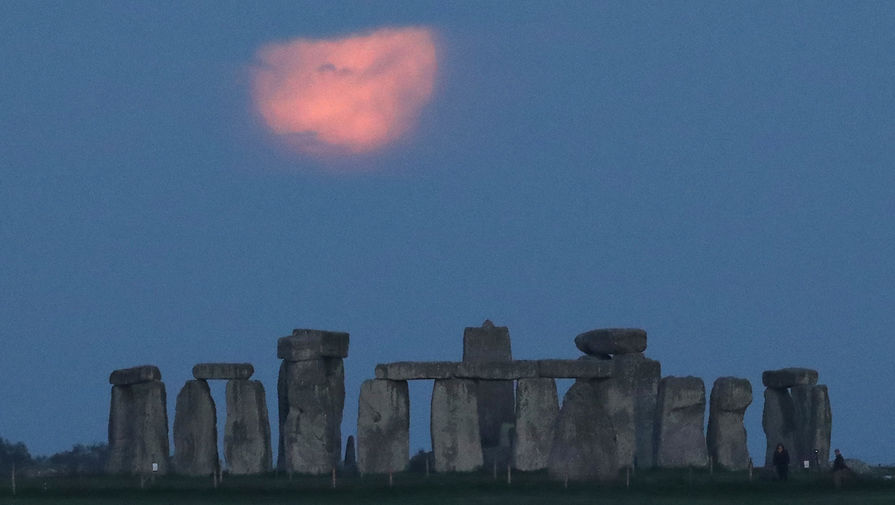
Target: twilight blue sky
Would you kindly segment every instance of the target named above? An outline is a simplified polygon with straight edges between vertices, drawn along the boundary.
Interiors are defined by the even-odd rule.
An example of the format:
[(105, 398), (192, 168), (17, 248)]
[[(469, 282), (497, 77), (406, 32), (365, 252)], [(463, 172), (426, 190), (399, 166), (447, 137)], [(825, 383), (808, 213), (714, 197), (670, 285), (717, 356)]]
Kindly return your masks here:
[[(0, 10), (0, 437), (27, 442), (33, 453), (46, 454), (106, 438), (110, 370), (145, 363), (158, 364), (167, 385), (171, 424), (175, 397), (197, 361), (249, 361), (267, 389), (271, 418), (276, 419), (276, 340), (298, 326), (351, 332), (343, 436), (355, 432), (358, 387), (380, 361), (461, 359), (463, 329), (488, 319), (511, 328), (514, 358), (577, 357), (573, 336), (595, 327), (638, 326), (649, 331), (648, 356), (661, 361), (664, 375), (699, 375), (709, 386), (720, 375), (750, 378), (756, 399), (746, 414), (749, 445), (757, 465), (763, 462), (761, 370), (790, 366), (812, 366), (829, 386), (833, 410), (833, 445), (873, 463), (895, 463), (893, 342), (895, 266), (895, 4), (882, 2), (298, 2), (8, 2)], [(339, 175), (317, 160), (283, 152), (264, 132), (251, 110), (249, 67), (259, 46), (294, 37), (336, 37), (383, 26), (430, 26), (440, 34), (437, 90), (414, 135), (378, 156), (342, 161)], [(428, 446), (429, 383), (412, 385), (412, 451)], [(213, 388), (223, 404), (223, 386)]]

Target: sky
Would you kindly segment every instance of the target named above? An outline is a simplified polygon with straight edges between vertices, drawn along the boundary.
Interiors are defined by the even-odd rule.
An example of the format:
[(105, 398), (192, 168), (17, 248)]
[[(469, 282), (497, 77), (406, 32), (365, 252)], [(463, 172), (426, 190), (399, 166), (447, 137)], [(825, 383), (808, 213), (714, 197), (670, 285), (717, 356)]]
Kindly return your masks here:
[[(641, 327), (649, 333), (646, 355), (661, 362), (663, 375), (702, 377), (708, 388), (721, 375), (750, 379), (754, 398), (745, 419), (752, 458), (763, 463), (761, 371), (791, 366), (813, 367), (829, 387), (833, 417), (832, 446), (871, 463), (894, 463), (895, 341), (895, 230), (895, 4), (883, 2), (287, 2), (8, 2), (0, 11), (0, 437), (26, 443), (33, 454), (49, 454), (107, 438), (111, 370), (149, 363), (159, 366), (167, 388), (169, 425), (173, 425), (175, 396), (199, 361), (251, 362), (266, 388), (271, 420), (276, 416), (276, 339), (302, 327), (351, 332), (342, 437), (355, 433), (359, 387), (382, 361), (461, 360), (463, 328), (490, 320), (509, 327), (515, 359), (576, 358), (575, 335), (599, 327)], [(408, 50), (378, 61), (327, 62), (300, 76), (386, 75), (366, 96), (345, 83), (349, 110), (381, 102), (364, 121), (381, 121), (387, 134), (358, 137), (294, 116), (276, 130), (263, 110), (258, 78), (269, 65), (264, 48), (369, 37), (382, 30), (426, 34), (435, 56), (418, 59)], [(411, 452), (429, 448), (428, 415), (431, 382), (411, 384)], [(397, 68), (415, 61), (412, 84)], [(224, 383), (211, 386), (222, 413)], [(305, 105), (301, 90), (285, 102)]]

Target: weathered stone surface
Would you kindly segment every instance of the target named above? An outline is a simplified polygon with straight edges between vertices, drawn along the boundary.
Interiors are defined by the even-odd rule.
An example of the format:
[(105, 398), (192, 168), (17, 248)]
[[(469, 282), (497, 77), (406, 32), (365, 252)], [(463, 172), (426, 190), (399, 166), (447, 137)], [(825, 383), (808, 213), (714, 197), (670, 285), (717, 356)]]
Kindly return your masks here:
[(177, 396), (175, 418), (173, 427), (174, 449), (173, 463), (174, 471), (180, 474), (194, 476), (211, 475), (217, 468), (219, 459), (217, 441), (217, 424), (216, 408), (207, 383), (203, 380), (188, 380)]
[(635, 456), (635, 463), (638, 468), (652, 468), (654, 464), (655, 451), (654, 440), (658, 390), (658, 386), (661, 379), (661, 362), (647, 358), (636, 359), (637, 354), (616, 355), (616, 360), (623, 363), (627, 359), (636, 360), (635, 374), (633, 379), (635, 432), (636, 443)]
[(779, 389), (789, 388), (796, 385), (812, 385), (817, 383), (818, 379), (818, 371), (805, 368), (785, 368), (778, 370), (770, 370), (762, 372), (762, 380), (765, 387)]
[(248, 379), (253, 375), (254, 371), (253, 365), (246, 363), (201, 363), (194, 366), (192, 372), (195, 379), (210, 380)]
[(555, 433), (556, 423), (559, 413), (558, 397), (555, 380), (551, 378), (530, 378), (518, 380), (516, 388), (516, 422), (512, 447), (513, 452), (512, 457), (514, 468), (524, 471), (531, 471), (543, 469), (547, 467)]
[(746, 409), (752, 403), (752, 392), (751, 383), (746, 379), (730, 377), (717, 378), (714, 383), (710, 398), (710, 409), (707, 433), (707, 443), (709, 454), (715, 464), (730, 470), (742, 470), (747, 468), (750, 460), (747, 444), (747, 435), (743, 420)]
[(165, 386), (159, 380), (128, 385), (115, 385), (112, 389), (109, 425), (109, 453), (106, 465), (106, 472), (112, 474), (151, 474), (153, 462), (158, 465), (158, 474), (166, 474), (168, 469), (169, 446)]
[(611, 360), (572, 360), (548, 359), (546, 360), (537, 360), (539, 377), (554, 378), (597, 379), (611, 377), (613, 373), (614, 367)]
[(277, 357), (284, 360), (291, 361), (315, 360), (325, 358), (344, 358), (348, 356), (349, 340), (349, 333), (307, 329), (295, 329), (292, 335), (280, 338), (277, 347)]
[(409, 392), (407, 382), (375, 379), (365, 381), (361, 386), (358, 404), (357, 432), (358, 436), (358, 468), (361, 473), (383, 473), (403, 471), (409, 462)]
[(617, 355), (611, 362), (614, 368), (612, 377), (607, 380), (605, 385), (607, 400), (606, 407), (616, 431), (618, 466), (623, 467), (633, 466), (636, 462), (639, 467), (652, 467), (652, 453), (644, 459), (638, 459), (638, 448), (642, 447), (641, 452), (653, 453), (653, 432), (658, 384), (660, 377), (660, 368), (658, 362), (646, 358), (640, 353)]
[(320, 360), (284, 361), (281, 366), (279, 384), (280, 417), (282, 422), (280, 433), (283, 452), (278, 465), (283, 471), (313, 474), (325, 474), (338, 464), (341, 448), (341, 423), (345, 397), (344, 380), (344, 368), (342, 360), (337, 358), (326, 358)]
[(564, 398), (558, 419), (548, 464), (548, 473), (552, 478), (560, 480), (596, 480), (607, 481), (615, 479), (618, 473), (615, 434), (615, 428), (605, 407), (607, 401), (605, 387), (600, 385), (606, 381), (587, 381), (579, 380), (569, 388)]
[(765, 400), (762, 423), (767, 442), (765, 466), (769, 467), (773, 466), (773, 453), (778, 443), (782, 443), (790, 453), (791, 465), (795, 466), (799, 456), (794, 453), (795, 425), (795, 418), (793, 401), (789, 391), (785, 389), (766, 388), (764, 395)]
[(704, 383), (700, 377), (669, 377), (661, 379), (658, 390), (656, 430), (656, 466), (665, 468), (680, 467), (702, 467), (707, 465), (707, 450), (705, 436), (703, 430), (706, 404)]
[(461, 364), (458, 362), (394, 362), (392, 363), (380, 364), (375, 367), (375, 377), (378, 379), (384, 379), (401, 381), (427, 379), (449, 379), (454, 377), (457, 367)]
[(161, 375), (160, 370), (155, 365), (145, 365), (124, 369), (119, 369), (112, 372), (109, 379), (110, 384), (115, 385), (130, 385), (153, 381), (161, 381)]
[(501, 425), (514, 422), (514, 386), (512, 379), (516, 379), (520, 374), (533, 377), (537, 375), (536, 363), (520, 361), (513, 362), (512, 357), (510, 335), (507, 327), (496, 327), (487, 319), (480, 328), (470, 327), (465, 328), (463, 338), (463, 361), (455, 372), (455, 377), (486, 379), (511, 379), (500, 382), (479, 382), (476, 391), (478, 405), (479, 425), (482, 447), (487, 448), (499, 446)]
[(435, 472), (461, 472), (474, 470), (483, 464), (482, 448), (480, 438), (475, 382), (467, 379), (439, 379), (434, 382), (431, 407), (431, 423), (430, 430), (435, 461)]
[(588, 331), (575, 337), (575, 344), (582, 352), (592, 355), (608, 355), (643, 352), (647, 345), (647, 335), (645, 330), (633, 328), (608, 328)]
[(791, 388), (791, 394), (794, 408), (795, 434), (794, 441), (797, 454), (791, 454), (791, 458), (798, 456), (799, 461), (808, 460), (813, 467), (816, 463), (825, 466), (830, 456), (830, 445), (832, 418), (827, 386), (823, 385), (798, 385)]
[(227, 382), (226, 391), (227, 415), (225, 427), (224, 444), (225, 457), (231, 474), (242, 475), (265, 473), (272, 469), (272, 459), (270, 425), (264, 387), (261, 382), (241, 379), (233, 379)]

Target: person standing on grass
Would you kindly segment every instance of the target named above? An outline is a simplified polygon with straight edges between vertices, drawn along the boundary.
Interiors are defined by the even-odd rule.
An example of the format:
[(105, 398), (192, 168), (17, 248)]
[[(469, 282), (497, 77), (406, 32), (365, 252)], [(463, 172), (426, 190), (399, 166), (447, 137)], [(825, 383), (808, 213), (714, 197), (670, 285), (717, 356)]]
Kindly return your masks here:
[(784, 481), (788, 481), (788, 474), (790, 459), (789, 455), (782, 443), (778, 443), (773, 455), (773, 463), (776, 469), (776, 472), (779, 480)]
[(842, 482), (845, 475), (850, 469), (846, 464), (844, 459), (839, 449), (834, 449), (835, 456), (832, 469), (834, 486), (838, 489), (841, 488)]

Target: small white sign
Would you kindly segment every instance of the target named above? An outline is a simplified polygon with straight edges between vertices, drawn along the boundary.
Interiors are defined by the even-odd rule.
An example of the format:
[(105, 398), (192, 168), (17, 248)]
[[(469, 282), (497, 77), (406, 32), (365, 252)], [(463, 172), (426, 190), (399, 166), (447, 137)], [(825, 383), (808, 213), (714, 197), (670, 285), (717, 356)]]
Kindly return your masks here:
[(804, 460), (803, 463), (803, 467), (806, 469), (808, 469), (810, 465), (809, 462), (809, 460)]
[[(158, 463), (153, 462), (152, 465), (152, 471), (154, 472), (158, 472), (159, 467)], [(807, 462), (806, 463), (807, 465)]]

